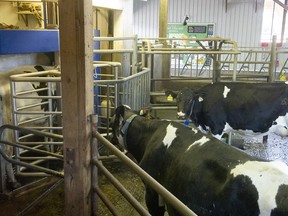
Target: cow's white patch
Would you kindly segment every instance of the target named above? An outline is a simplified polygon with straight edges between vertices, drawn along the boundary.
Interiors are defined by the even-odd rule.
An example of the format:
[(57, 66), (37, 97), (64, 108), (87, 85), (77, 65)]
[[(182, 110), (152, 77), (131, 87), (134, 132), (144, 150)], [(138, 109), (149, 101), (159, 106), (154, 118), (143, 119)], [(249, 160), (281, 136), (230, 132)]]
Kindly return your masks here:
[(270, 131), (280, 136), (285, 137), (283, 136), (288, 136), (288, 114), (284, 115), (286, 116), (279, 116), (274, 122), (277, 124), (273, 124), (269, 129), (269, 131)]
[(176, 114), (180, 117), (184, 117), (185, 115), (185, 113), (184, 113), (181, 111)]
[(202, 146), (203, 145), (210, 140), (210, 139), (204, 136), (198, 140), (194, 142), (187, 148), (186, 152), (190, 150), (194, 145), (197, 145)]
[(173, 141), (176, 137), (176, 134), (177, 128), (172, 126), (171, 123), (167, 126), (166, 130), (166, 134), (163, 140), (163, 141), (164, 146), (168, 146), (166, 147), (169, 148)]
[(263, 136), (267, 134), (268, 134), (268, 132), (264, 133), (258, 133), (254, 132), (251, 130), (236, 130), (232, 128), (229, 124), (229, 123), (226, 122), (225, 127), (224, 127), (222, 135), (225, 133), (227, 133), (232, 132), (237, 133), (241, 135), (250, 136), (254, 137), (257, 136)]
[(286, 81), (285, 84), (288, 84), (288, 81)]
[(239, 175), (244, 175), (249, 177), (257, 189), (259, 196), (258, 203), (260, 211), (260, 215), (270, 215), (272, 209), (276, 208), (276, 203), (275, 199), (279, 186), (283, 184), (288, 185), (288, 168), (283, 162), (277, 161), (270, 162), (252, 161), (248, 161), (247, 163), (241, 164), (237, 166), (231, 170), (231, 174), (235, 177)]
[(131, 110), (131, 107), (128, 105), (124, 104), (123, 106), (130, 110)]
[(230, 90), (226, 85), (224, 88), (223, 97), (226, 98), (228, 94), (230, 91)]
[(204, 99), (201, 97), (199, 97), (198, 100), (200, 102), (202, 102)]
[(198, 128), (201, 132), (207, 134), (208, 131), (210, 130), (208, 126), (206, 126), (204, 127), (208, 130), (206, 130), (200, 125), (199, 124)]
[(275, 120), (273, 125), (269, 128), (268, 128), (267, 132), (262, 133), (258, 132), (260, 133), (253, 132), (252, 130), (236, 130), (234, 129), (226, 122), (225, 126), (221, 135), (225, 134), (223, 133), (235, 132), (242, 135), (255, 137), (256, 136), (262, 136), (266, 135), (270, 132), (275, 133), (275, 134), (283, 137), (288, 136), (288, 113), (284, 116), (280, 116)]
[(191, 129), (195, 134), (198, 133), (198, 130), (194, 128), (191, 128)]

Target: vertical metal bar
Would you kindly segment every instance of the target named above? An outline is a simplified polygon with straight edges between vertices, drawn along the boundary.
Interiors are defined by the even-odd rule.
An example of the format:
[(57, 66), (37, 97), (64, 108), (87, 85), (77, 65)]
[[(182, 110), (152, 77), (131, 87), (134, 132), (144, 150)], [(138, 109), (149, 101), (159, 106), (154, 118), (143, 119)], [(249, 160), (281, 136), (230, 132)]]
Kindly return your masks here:
[[(119, 98), (119, 92), (118, 85), (116, 82), (114, 92), (114, 98), (115, 96), (114, 101), (115, 107), (118, 107), (119, 105), (119, 100), (118, 96)], [(114, 67), (113, 66), (115, 73), (115, 80), (118, 80), (118, 66)]]
[[(287, 11), (284, 7), (283, 9), (283, 15), (282, 22), (281, 37), (281, 43), (283, 43), (284, 39), (285, 29), (286, 25), (286, 21)], [(285, 0), (285, 5), (286, 5), (288, 4), (288, 0)]]
[(47, 2), (43, 2), (43, 10), (44, 16), (43, 14), (44, 19), (43, 17), (44, 21), (44, 29), (48, 28), (47, 27)]
[(107, 84), (107, 102), (106, 113), (107, 111), (106, 116), (106, 131), (108, 137), (109, 134), (109, 124), (110, 108), (110, 86), (111, 85)]
[[(98, 141), (95, 136), (92, 136), (91, 149), (91, 158), (97, 158), (98, 156)], [(91, 172), (92, 178), (92, 188), (94, 189), (98, 187), (98, 170), (96, 166), (94, 164), (92, 167), (92, 174)], [(95, 193), (92, 193), (92, 215), (95, 216), (97, 215), (97, 197)], [(98, 120), (98, 116), (96, 115), (91, 115), (91, 127), (92, 133), (93, 135), (93, 131), (97, 131)]]
[(132, 57), (132, 74), (136, 74), (137, 72), (137, 57), (138, 53), (137, 42), (138, 38), (136, 34), (134, 37), (135, 37), (133, 41), (133, 45), (132, 46), (133, 50)]
[[(51, 85), (52, 86), (51, 82), (47, 82), (47, 92), (48, 90), (47, 94), (48, 96), (52, 96), (52, 89)], [(53, 127), (53, 114), (49, 114), (49, 119), (48, 124), (49, 124), (48, 126), (49, 128)], [(52, 112), (53, 111), (53, 107), (52, 98), (49, 98), (48, 101), (49, 112)], [(49, 148), (50, 148), (53, 153), (54, 151), (54, 145), (50, 145)], [(53, 141), (53, 138), (48, 138), (49, 141)], [(50, 128), (48, 132), (53, 133), (53, 132)]]
[[(13, 124), (16, 126), (18, 126), (17, 115), (16, 113), (17, 109), (17, 105), (16, 101), (17, 99), (15, 98), (16, 94), (16, 83), (13, 81), (10, 82), (11, 94), (12, 107), (13, 119)], [(13, 138), (13, 142), (19, 142), (19, 131), (15, 130), (13, 132), (14, 136)], [(20, 153), (18, 148), (13, 147), (13, 151), (15, 155), (16, 160), (17, 159)], [(20, 170), (20, 167), (16, 165), (16, 172), (17, 174)]]
[[(147, 67), (146, 63), (145, 54), (143, 54), (145, 53), (141, 54), (141, 57), (142, 67)], [(144, 53), (145, 50), (145, 47), (146, 41), (142, 41), (141, 48), (141, 49)]]
[(236, 81), (237, 67), (237, 60), (238, 62), (237, 58), (238, 58), (237, 54), (232, 54), (234, 55), (233, 68), (233, 72), (232, 81)]
[[(2, 193), (3, 194), (6, 190), (5, 184), (6, 174), (5, 166), (6, 162), (0, 153), (0, 193)], [(3, 115), (2, 107), (3, 105), (3, 99), (0, 95), (0, 114)], [(0, 144), (0, 151), (1, 149), (4, 153), (4, 145), (2, 144)], [(2, 118), (0, 118), (0, 125), (3, 125)], [(1, 136), (0, 138), (1, 140)]]

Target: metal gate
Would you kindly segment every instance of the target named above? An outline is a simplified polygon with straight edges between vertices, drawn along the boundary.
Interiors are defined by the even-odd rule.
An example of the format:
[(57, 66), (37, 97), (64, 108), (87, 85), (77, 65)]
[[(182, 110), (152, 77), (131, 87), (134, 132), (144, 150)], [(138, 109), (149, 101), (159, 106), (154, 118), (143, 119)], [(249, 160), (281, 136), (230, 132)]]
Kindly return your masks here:
[[(30, 129), (40, 131), (48, 134), (52, 134), (52, 136), (42, 136), (41, 140), (35, 133), (23, 133), (18, 129), (14, 130), (14, 143), (20, 145), (21, 148), (14, 147), (14, 157), (17, 161), (45, 167), (49, 167), (51, 162), (58, 159), (54, 157), (47, 157), (47, 155), (39, 154), (35, 154), (34, 149), (40, 150), (51, 153), (60, 152), (63, 144), (62, 139), (56, 136), (62, 134), (62, 127), (61, 118), (62, 114), (61, 109), (61, 83), (60, 72), (56, 70), (48, 70), (50, 71), (37, 72), (20, 74), (11, 76), (11, 96), (12, 102), (13, 124), (22, 128)], [(25, 166), (16, 166), (15, 174), (22, 177), (29, 176), (35, 177), (46, 176), (48, 172), (35, 172)], [(27, 146), (29, 148), (23, 148), (23, 146)]]

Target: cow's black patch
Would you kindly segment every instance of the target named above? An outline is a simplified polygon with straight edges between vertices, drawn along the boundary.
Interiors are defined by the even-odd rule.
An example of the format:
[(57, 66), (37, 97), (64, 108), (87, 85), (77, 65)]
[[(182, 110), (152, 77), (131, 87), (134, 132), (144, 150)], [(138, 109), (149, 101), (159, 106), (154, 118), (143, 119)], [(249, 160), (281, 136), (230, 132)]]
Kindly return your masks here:
[(277, 207), (271, 211), (271, 216), (287, 216), (288, 208), (288, 185), (280, 185), (280, 188), (279, 186), (278, 190), (275, 200), (276, 198), (276, 203)]

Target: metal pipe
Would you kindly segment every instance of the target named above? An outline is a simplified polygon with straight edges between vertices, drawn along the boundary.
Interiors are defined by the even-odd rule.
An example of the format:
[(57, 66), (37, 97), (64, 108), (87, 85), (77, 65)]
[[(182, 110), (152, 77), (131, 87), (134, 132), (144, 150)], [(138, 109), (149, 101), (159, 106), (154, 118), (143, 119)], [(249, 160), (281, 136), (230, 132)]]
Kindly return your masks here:
[(203, 50), (187, 51), (188, 50), (184, 51), (184, 50), (182, 51), (151, 51), (139, 51), (139, 54), (211, 54), (240, 54), (240, 52), (236, 51), (222, 50), (224, 51), (208, 51)]
[(17, 96), (13, 96), (13, 98), (18, 99), (60, 99), (63, 97), (59, 96), (21, 96), (15, 95)]
[(25, 142), (19, 141), (18, 143), (22, 145), (37, 145), (41, 144), (42, 146), (47, 145), (63, 145), (63, 142), (57, 142), (53, 141), (55, 142), (50, 141), (46, 142), (47, 141), (43, 142)]
[(92, 160), (93, 164), (97, 166), (98, 168), (107, 178), (117, 189), (126, 199), (137, 211), (140, 215), (149, 216), (150, 216), (149, 212), (132, 196), (118, 180), (111, 174), (97, 158), (93, 158)]
[[(91, 181), (92, 187), (93, 188), (98, 188), (98, 171), (96, 166), (92, 166), (92, 172), (91, 170), (92, 179), (92, 183)], [(98, 157), (98, 141), (93, 135), (92, 139), (91, 152), (91, 157), (93, 158)], [(98, 126), (98, 116), (96, 115), (91, 115), (90, 117), (91, 127), (91, 131), (97, 131), (98, 129), (97, 124)], [(92, 193), (92, 200), (91, 198), (92, 206), (92, 214), (95, 216), (98, 214), (96, 212), (97, 208), (97, 198), (95, 195), (95, 193)]]
[[(16, 93), (16, 95), (21, 95), (26, 94), (35, 93), (43, 91), (47, 91), (48, 89), (46, 86), (45, 88), (41, 88), (33, 89), (35, 88), (32, 89), (19, 92)], [(49, 81), (48, 83), (50, 83)]]
[(11, 159), (1, 150), (3, 149), (0, 149), (0, 153), (5, 160), (13, 164), (21, 166), (35, 170), (42, 171), (40, 172), (45, 172), (45, 173), (60, 177), (64, 177), (64, 173), (62, 172), (60, 172), (49, 169), (39, 166), (35, 165), (30, 165), (32, 164), (28, 163), (13, 159)]
[(132, 55), (132, 73), (130, 74), (136, 74), (137, 72), (137, 61), (138, 63), (137, 59), (138, 57), (137, 50), (138, 52), (137, 43), (137, 35), (134, 35), (133, 43), (132, 46), (133, 50)]
[(122, 49), (118, 50), (112, 49), (102, 49), (100, 50), (93, 50), (93, 53), (101, 53), (105, 54), (110, 53), (133, 53), (133, 49)]
[(20, 171), (16, 173), (17, 176), (26, 177), (50, 177), (53, 175), (49, 174), (48, 174), (44, 172), (22, 172), (22, 169), (20, 169)]
[(100, 41), (109, 41), (124, 40), (134, 40), (135, 38), (135, 36), (130, 36), (128, 37), (93, 37), (93, 40)]
[(96, 131), (94, 131), (93, 134), (99, 141), (107, 147), (122, 161), (126, 164), (138, 174), (141, 178), (144, 181), (157, 192), (160, 196), (164, 198), (164, 200), (172, 206), (180, 213), (183, 215), (190, 216), (196, 216), (196, 214), (192, 211), (178, 199), (160, 184), (129, 158), (119, 150), (99, 133)]
[(127, 81), (139, 76), (141, 76), (146, 73), (149, 73), (150, 71), (151, 70), (147, 68), (146, 67), (143, 71), (139, 72), (138, 73), (128, 77), (124, 78), (120, 80), (96, 80), (95, 79), (94, 84), (99, 84), (97, 83), (104, 84), (110, 84), (119, 83), (123, 83), (127, 82)]
[[(20, 148), (31, 151), (38, 153), (45, 154), (49, 156), (52, 156), (60, 159), (64, 159), (64, 156), (62, 155), (51, 152), (46, 151), (34, 148), (29, 147), (24, 145), (22, 145), (15, 143), (11, 143), (7, 141), (0, 140), (0, 143), (11, 146), (15, 147)], [(19, 157), (19, 156), (20, 155), (16, 156)]]
[(48, 104), (48, 102), (40, 102), (42, 103), (37, 103), (29, 105), (23, 106), (16, 109), (19, 111), (30, 108), (39, 107), (39, 106)]
[[(61, 80), (61, 73), (57, 70), (50, 70), (46, 71), (42, 71), (27, 73), (12, 75), (10, 77), (11, 81), (34, 81), (43, 82), (47, 81), (54, 82), (60, 82)], [(53, 77), (45, 77), (43, 76), (48, 76), (46, 75), (50, 75)]]
[[(107, 197), (98, 186), (93, 188), (94, 192), (96, 192), (99, 197), (103, 202), (108, 209), (112, 214), (114, 216), (121, 216), (117, 211), (117, 209), (115, 207)], [(95, 209), (93, 212), (93, 215), (97, 215), (97, 213)]]
[(51, 114), (59, 114), (59, 115), (63, 113), (60, 111), (29, 111), (31, 112), (25, 111), (17, 111), (14, 113), (24, 115), (24, 114), (28, 115), (32, 114), (30, 115), (36, 115), (43, 114), (41, 115), (48, 114), (46, 115)]
[(55, 157), (47, 156), (43, 157), (45, 156), (41, 157), (32, 157), (18, 156), (18, 159), (23, 160), (62, 160), (60, 159)]
[(111, 66), (116, 67), (121, 67), (121, 63), (120, 62), (116, 62), (104, 61), (93, 61), (93, 64), (104, 64), (108, 66), (110, 66), (113, 67)]

